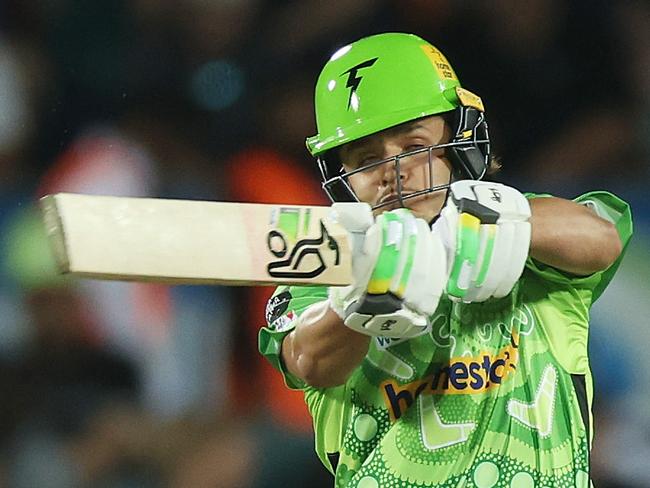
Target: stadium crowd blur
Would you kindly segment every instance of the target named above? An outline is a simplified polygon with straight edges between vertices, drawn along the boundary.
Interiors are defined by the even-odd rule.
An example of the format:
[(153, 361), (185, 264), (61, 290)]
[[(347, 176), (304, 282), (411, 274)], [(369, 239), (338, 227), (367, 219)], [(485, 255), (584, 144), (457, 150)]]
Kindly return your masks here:
[(648, 252), (650, 245), (650, 4), (643, 0), (480, 0), (292, 0), (53, 0), (45, 2), (3, 0), (0, 11), (0, 487), (23, 488), (116, 487), (221, 487), (225, 488), (328, 487), (333, 480), (313, 454), (310, 424), (300, 393), (289, 392), (256, 352), (256, 331), (263, 323), (268, 288), (184, 287), (71, 280), (56, 275), (34, 204), (40, 195), (60, 191), (139, 196), (292, 203), (324, 203), (315, 167), (303, 146), (305, 137), (316, 132), (311, 95), (319, 69), (334, 49), (365, 35), (383, 31), (411, 31), (431, 41), (447, 55), (463, 84), (484, 97), (495, 151), (504, 165), (497, 179), (521, 189), (571, 197), (591, 189), (609, 189), (633, 204), (635, 236), (617, 278), (594, 309), (590, 342), (596, 386), (596, 431), (591, 474), (598, 487), (650, 487), (650, 379), (650, 299)]

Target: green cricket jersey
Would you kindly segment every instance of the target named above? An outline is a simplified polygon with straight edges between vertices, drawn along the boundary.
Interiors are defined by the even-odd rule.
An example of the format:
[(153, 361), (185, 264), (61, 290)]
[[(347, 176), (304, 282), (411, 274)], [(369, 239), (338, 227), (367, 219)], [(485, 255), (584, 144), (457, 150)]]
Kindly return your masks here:
[[(288, 387), (302, 389), (314, 423), (317, 452), (324, 465), (334, 473), (336, 487), (376, 488), (419, 487), (480, 488), (589, 487), (590, 408), (592, 387), (587, 350), (589, 308), (614, 275), (618, 262), (607, 270), (585, 277), (575, 277), (529, 259), (523, 274), (512, 293), (505, 298), (474, 304), (453, 303), (444, 296), (432, 319), (432, 332), (410, 340), (373, 338), (367, 356), (342, 386), (323, 389), (312, 388), (285, 371), (280, 359), (281, 341), (295, 324), (295, 319), (311, 304), (327, 299), (326, 287), (279, 287), (268, 304), (267, 326), (260, 331), (260, 351), (283, 373)], [(630, 210), (626, 204), (607, 192), (593, 192), (576, 199), (615, 224), (625, 246), (632, 233)]]

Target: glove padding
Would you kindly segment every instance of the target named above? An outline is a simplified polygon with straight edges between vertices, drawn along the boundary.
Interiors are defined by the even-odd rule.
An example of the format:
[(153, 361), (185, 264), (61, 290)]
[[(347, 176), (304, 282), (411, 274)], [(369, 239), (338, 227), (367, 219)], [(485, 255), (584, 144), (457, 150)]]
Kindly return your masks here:
[(400, 338), (408, 338), (420, 335), (429, 330), (429, 317), (436, 309), (445, 284), (447, 274), (445, 249), (439, 236), (432, 232), (424, 220), (416, 218), (406, 208), (383, 213), (374, 222), (370, 207), (357, 204), (335, 203), (332, 207), (332, 219), (344, 226), (352, 236), (352, 248), (353, 283), (346, 287), (330, 287), (329, 292), (330, 306), (343, 320), (347, 327), (367, 335)]
[(450, 187), (448, 200), (439, 217), (432, 227), (432, 231), (441, 236), (447, 250), (449, 275), (446, 292), (453, 301), (481, 302), (491, 298), (500, 298), (509, 294), (522, 274), (529, 250), (531, 237), (530, 206), (526, 198), (516, 189), (497, 183), (468, 180), (454, 182)]

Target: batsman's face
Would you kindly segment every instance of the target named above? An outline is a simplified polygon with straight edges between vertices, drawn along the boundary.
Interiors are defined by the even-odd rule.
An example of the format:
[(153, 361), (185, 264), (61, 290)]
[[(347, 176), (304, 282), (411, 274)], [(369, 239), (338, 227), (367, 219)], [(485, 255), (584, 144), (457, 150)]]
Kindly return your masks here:
[[(400, 189), (402, 197), (437, 186), (450, 184), (451, 165), (444, 155), (444, 149), (427, 149), (432, 146), (449, 142), (452, 133), (441, 116), (432, 116), (401, 125), (344, 145), (340, 151), (340, 158), (347, 173), (361, 170), (350, 175), (348, 180), (359, 199), (374, 206), (393, 201), (389, 204), (374, 210), (378, 213), (400, 207), (399, 197)], [(413, 211), (415, 215), (429, 221), (439, 214), (445, 202), (446, 191), (436, 191), (403, 200), (403, 205)]]

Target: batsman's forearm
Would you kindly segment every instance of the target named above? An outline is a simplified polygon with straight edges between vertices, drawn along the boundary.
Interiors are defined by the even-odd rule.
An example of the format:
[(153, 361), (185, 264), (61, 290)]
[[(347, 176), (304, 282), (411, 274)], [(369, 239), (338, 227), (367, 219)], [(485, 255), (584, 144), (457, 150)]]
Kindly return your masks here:
[(532, 215), (530, 220), (532, 229), (530, 255), (541, 262), (577, 275), (587, 275), (607, 268), (618, 258), (622, 249), (621, 241), (614, 225), (598, 216), (588, 208), (571, 201), (557, 198), (537, 198), (530, 201)]
[(346, 327), (340, 318), (329, 306), (328, 302), (324, 301), (313, 305), (303, 312), (295, 329), (284, 338), (282, 350), (282, 358), (289, 372), (302, 379), (311, 386), (322, 388), (336, 386), (344, 383), (350, 374), (362, 361), (368, 350), (370, 337), (356, 332)]

